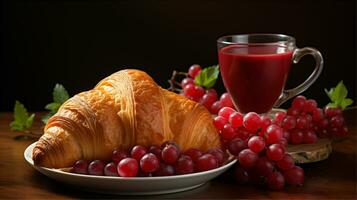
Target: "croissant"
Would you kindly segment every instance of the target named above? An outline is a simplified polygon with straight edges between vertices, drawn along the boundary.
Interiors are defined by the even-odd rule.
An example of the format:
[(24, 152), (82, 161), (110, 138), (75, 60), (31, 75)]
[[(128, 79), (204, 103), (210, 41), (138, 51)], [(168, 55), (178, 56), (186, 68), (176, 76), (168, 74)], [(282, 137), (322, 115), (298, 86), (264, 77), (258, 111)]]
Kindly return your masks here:
[(65, 102), (54, 116), (50, 118), (44, 129), (44, 133), (34, 147), (32, 157), (35, 165), (53, 168), (62, 168), (71, 166), (75, 161), (81, 159), (90, 160), (99, 159), (108, 161), (114, 148), (127, 149), (137, 144), (146, 146), (151, 145), (159, 145), (168, 140), (173, 140), (180, 145), (183, 150), (193, 147), (204, 151), (211, 147), (220, 147), (221, 145), (218, 133), (212, 122), (212, 118), (209, 112), (201, 105), (182, 96), (159, 87), (148, 74), (139, 70), (128, 69), (119, 71), (102, 80), (91, 90), (77, 94)]

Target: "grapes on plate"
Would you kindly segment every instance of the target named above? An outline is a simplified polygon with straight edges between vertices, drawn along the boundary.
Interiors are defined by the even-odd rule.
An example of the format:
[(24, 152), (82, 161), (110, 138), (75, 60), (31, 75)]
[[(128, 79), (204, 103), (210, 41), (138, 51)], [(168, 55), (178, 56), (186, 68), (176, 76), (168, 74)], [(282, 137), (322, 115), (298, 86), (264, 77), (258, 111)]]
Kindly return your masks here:
[(95, 175), (100, 176), (104, 175), (104, 172), (105, 162), (100, 160), (95, 160), (91, 162), (88, 167), (88, 173), (91, 175)]
[(118, 174), (122, 177), (135, 177), (137, 174), (139, 170), (139, 165), (137, 160), (133, 158), (124, 158), (124, 159), (120, 161), (117, 167)]
[(217, 160), (216, 157), (210, 154), (204, 154), (198, 158), (196, 162), (196, 170), (199, 171), (206, 171), (217, 168), (218, 166), (219, 165)]
[(104, 168), (104, 175), (107, 176), (118, 176), (117, 165), (113, 162), (109, 162), (111, 163), (106, 164)]
[(142, 157), (147, 153), (147, 149), (144, 147), (140, 145), (137, 145), (133, 147), (131, 151), (131, 157), (135, 159), (139, 162)]
[(73, 171), (74, 173), (83, 174), (88, 174), (88, 170), (89, 162), (85, 160), (78, 160), (78, 162), (77, 160), (73, 166)]
[(152, 153), (147, 153), (149, 154), (145, 154), (140, 160), (140, 166), (142, 171), (150, 173), (156, 171), (159, 167), (159, 160), (156, 155), (155, 155)]

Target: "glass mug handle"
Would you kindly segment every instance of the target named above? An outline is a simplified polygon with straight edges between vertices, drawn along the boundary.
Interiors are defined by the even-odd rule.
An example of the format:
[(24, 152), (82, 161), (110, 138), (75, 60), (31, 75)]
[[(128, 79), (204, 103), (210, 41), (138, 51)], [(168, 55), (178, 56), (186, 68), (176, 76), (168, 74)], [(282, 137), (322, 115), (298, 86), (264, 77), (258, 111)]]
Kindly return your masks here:
[(315, 61), (316, 62), (314, 71), (311, 74), (303, 83), (296, 87), (292, 89), (284, 90), (278, 99), (274, 106), (274, 107), (278, 107), (285, 102), (291, 98), (303, 92), (308, 88), (314, 83), (321, 73), (323, 68), (323, 59), (321, 53), (317, 50), (313, 48), (309, 47), (304, 47), (306, 48), (296, 49), (294, 51), (292, 60), (294, 64), (298, 63), (301, 58), (306, 55), (311, 55), (314, 57)]

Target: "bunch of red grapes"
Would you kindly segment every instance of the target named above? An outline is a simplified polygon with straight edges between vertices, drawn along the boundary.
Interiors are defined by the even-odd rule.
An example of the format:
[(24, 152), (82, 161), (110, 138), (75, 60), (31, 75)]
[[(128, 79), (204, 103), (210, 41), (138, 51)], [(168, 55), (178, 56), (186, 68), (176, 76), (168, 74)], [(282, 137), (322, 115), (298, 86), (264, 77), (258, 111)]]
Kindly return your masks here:
[(304, 181), (304, 172), (302, 168), (295, 166), (293, 158), (285, 152), (287, 141), (284, 135), (284, 130), (279, 125), (274, 123), (269, 116), (261, 116), (254, 112), (251, 112), (244, 115), (229, 107), (224, 107), (219, 111), (218, 116), (214, 118), (214, 124), (220, 132), (222, 142), (229, 152), (237, 157), (240, 165), (236, 165), (235, 176), (238, 183), (244, 183), (267, 184), (269, 188), (276, 190), (284, 188), (285, 184), (296, 185), (302, 185)]
[(181, 152), (179, 145), (172, 141), (166, 141), (161, 146), (153, 145), (147, 148), (143, 146), (139, 145), (134, 146), (129, 152), (127, 151), (116, 149), (112, 152), (112, 159), (108, 162), (101, 160), (95, 160), (90, 162), (85, 160), (76, 161), (73, 166), (73, 173), (84, 174), (102, 176), (140, 177), (166, 176), (186, 174), (211, 170), (223, 165), (228, 160), (228, 154), (219, 148), (210, 148), (207, 152), (203, 152), (195, 148), (191, 148), (182, 153)]
[[(344, 120), (341, 109), (337, 108), (325, 107), (324, 109), (318, 108), (316, 100), (311, 99), (307, 99), (303, 96), (298, 96), (293, 101), (290, 108), (285, 112), (277, 112), (273, 118), (274, 123), (282, 127), (284, 132), (284, 137), (289, 144), (304, 144), (315, 143), (319, 137), (320, 138), (340, 136), (344, 136), (349, 132)], [(183, 95), (190, 99), (200, 103), (206, 107), (212, 114), (218, 114), (219, 110), (225, 107), (234, 108), (231, 97), (228, 93), (223, 93), (219, 99), (217, 93), (214, 89), (207, 89), (195, 84), (194, 78), (203, 70), (200, 65), (195, 64), (190, 67), (188, 72), (188, 76), (181, 81), (181, 86), (183, 89)]]
[(202, 86), (195, 85), (194, 79), (202, 70), (199, 65), (193, 65), (189, 68), (188, 77), (183, 79), (181, 83), (184, 95), (189, 98), (204, 105), (212, 114), (219, 114), (214, 119), (214, 123), (220, 133), (222, 142), (232, 155), (236, 156), (239, 162), (235, 169), (235, 176), (238, 183), (250, 183), (265, 184), (270, 188), (276, 190), (284, 188), (285, 184), (296, 185), (302, 185), (304, 181), (304, 173), (303, 169), (295, 165), (293, 158), (285, 152), (287, 144), (315, 143), (319, 138), (341, 136), (346, 135), (348, 130), (343, 117), (341, 109), (337, 108), (325, 107), (324, 109), (318, 108), (316, 100), (311, 99), (307, 99), (303, 96), (299, 96), (294, 99), (290, 108), (286, 111), (277, 112), (274, 116), (263, 115), (259, 115), (255, 112), (251, 112), (244, 115), (235, 110), (230, 95), (225, 92), (218, 100), (218, 95), (214, 89), (205, 90)]
[(190, 67), (188, 73), (189, 77), (185, 78), (181, 81), (181, 86), (183, 89), (183, 94), (188, 98), (192, 100), (200, 103), (206, 107), (212, 114), (217, 114), (220, 109), (224, 107), (234, 107), (232, 102), (231, 97), (228, 93), (223, 93), (219, 99), (215, 89), (209, 89), (205, 90), (202, 86), (196, 85), (194, 79), (201, 71), (202, 70), (200, 65), (195, 64)]
[(315, 143), (318, 138), (334, 137), (341, 136), (348, 134), (348, 129), (345, 123), (344, 118), (342, 114), (342, 110), (338, 108), (326, 107), (324, 109), (318, 108), (316, 100), (311, 99), (307, 99), (303, 96), (297, 96), (293, 101), (290, 108), (286, 112), (280, 112), (276, 113), (274, 119), (275, 123), (280, 125), (284, 130), (284, 134), (286, 138), (290, 144)]

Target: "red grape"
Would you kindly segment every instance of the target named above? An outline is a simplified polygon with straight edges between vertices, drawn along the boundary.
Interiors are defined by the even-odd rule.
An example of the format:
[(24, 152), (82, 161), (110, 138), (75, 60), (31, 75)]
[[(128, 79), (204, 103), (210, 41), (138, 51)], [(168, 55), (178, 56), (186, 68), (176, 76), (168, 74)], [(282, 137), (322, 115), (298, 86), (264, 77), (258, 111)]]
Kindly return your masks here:
[(235, 131), (230, 124), (225, 124), (223, 128), (220, 133), (221, 133), (222, 138), (225, 139), (229, 140), (235, 137), (237, 133)]
[(153, 153), (159, 160), (161, 159), (161, 155), (162, 151), (160, 147), (157, 145), (153, 145), (151, 146), (150, 146), (148, 151), (149, 153)]
[(131, 151), (131, 157), (135, 159), (139, 162), (142, 157), (147, 153), (147, 149), (144, 147), (140, 145), (137, 145), (133, 147)]
[(231, 114), (235, 112), (235, 110), (233, 108), (229, 107), (223, 107), (218, 113), (218, 115), (223, 117), (228, 120)]
[(183, 93), (186, 97), (189, 96), (193, 96), (195, 88), (195, 84), (193, 83), (190, 83), (186, 84), (183, 88)]
[(338, 108), (326, 107), (325, 106), (324, 111), (325, 115), (329, 118), (333, 118), (331, 117), (338, 115), (342, 115), (342, 110)]
[(303, 169), (297, 166), (296, 166), (292, 168), (283, 172), (284, 177), (287, 183), (293, 185), (302, 185), (304, 182), (304, 173)]
[(83, 174), (88, 174), (88, 168), (89, 162), (85, 160), (78, 160), (78, 162), (77, 160), (73, 166), (73, 171), (74, 173)]
[(166, 146), (162, 151), (162, 158), (164, 162), (168, 164), (172, 164), (175, 163), (178, 158), (180, 154), (179, 150), (175, 146), (170, 144), (171, 145)]
[(259, 136), (255, 136), (251, 137), (248, 141), (248, 145), (249, 149), (256, 153), (258, 153), (262, 151), (263, 149), (264, 151), (265, 146), (265, 142), (263, 138)]
[(274, 119), (276, 123), (281, 124), (281, 123), (286, 116), (286, 112), (284, 112), (280, 111), (280, 112), (275, 113)]
[(251, 133), (244, 128), (242, 127), (240, 128), (236, 131), (237, 133), (237, 135), (240, 139), (245, 140), (249, 138), (247, 137), (249, 137)]
[(232, 126), (233, 128), (237, 128), (242, 126), (243, 124), (243, 115), (238, 112), (233, 112), (229, 117), (229, 122)]
[(170, 176), (175, 174), (174, 167), (171, 165), (163, 163), (160, 163), (158, 170), (154, 172), (154, 175), (157, 176)]
[(291, 109), (290, 107), (287, 111), (287, 115), (292, 116), (297, 116), (301, 113), (300, 112), (298, 109), (294, 108), (291, 107)]
[(290, 132), (288, 130), (284, 130), (283, 128), (283, 138), (284, 138), (289, 141), (290, 137)]
[(255, 168), (260, 176), (262, 176), (266, 177), (273, 172), (274, 168), (274, 163), (271, 161), (265, 156), (261, 157), (259, 157), (259, 158), (255, 167)]
[(225, 118), (221, 116), (218, 116), (214, 118), (213, 123), (218, 130), (223, 130), (224, 126), (228, 123), (227, 119), (225, 119)]
[(155, 171), (159, 168), (159, 164), (160, 162), (158, 158), (152, 153), (148, 153), (143, 156), (140, 161), (140, 166), (142, 171), (150, 173)]
[(244, 167), (251, 167), (255, 165), (256, 165), (257, 162), (259, 157), (258, 158), (258, 154), (254, 152), (249, 149), (245, 149), (241, 151), (238, 156), (239, 163)]
[(116, 164), (113, 162), (108, 163), (106, 166), (105, 164), (104, 171), (104, 175), (109, 176), (118, 176), (118, 173)]
[(234, 108), (233, 103), (231, 97), (229, 93), (225, 93), (221, 95), (220, 100), (223, 106), (225, 107), (229, 107)]
[(318, 108), (314, 110), (312, 114), (312, 120), (313, 122), (317, 122), (321, 121), (324, 117), (324, 114), (322, 109)]
[(266, 133), (265, 138), (266, 136), (266, 141), (268, 144), (272, 144), (278, 142), (283, 136), (283, 129), (278, 126), (278, 125), (273, 124), (271, 125), (266, 129)]
[(189, 69), (188, 73), (190, 77), (195, 78), (201, 71), (202, 70), (200, 65), (197, 64), (193, 64), (195, 65), (192, 65)]
[(219, 110), (223, 107), (224, 107), (221, 102), (222, 101), (217, 101), (213, 103), (210, 109), (210, 112), (213, 114), (218, 114)]
[(195, 148), (191, 148), (187, 150), (186, 150), (184, 154), (190, 156), (188, 157), (192, 157), (190, 158), (195, 162), (198, 158), (199, 157), (203, 154), (199, 149)]
[(272, 121), (269, 116), (264, 115), (264, 116), (261, 117), (261, 123), (262, 131), (265, 131), (269, 125), (270, 126), (272, 123)]
[(249, 112), (244, 116), (243, 121), (244, 126), (248, 131), (255, 132), (260, 128), (261, 128), (261, 119), (259, 115), (257, 113), (253, 112)]
[(206, 153), (213, 155), (217, 159), (218, 163), (220, 166), (227, 160), (228, 156), (222, 149), (218, 148), (210, 148)]
[(284, 138), (282, 138), (276, 143), (279, 144), (284, 148), (284, 151), (285, 149), (288, 144), (288, 140)]
[(318, 139), (317, 136), (314, 131), (310, 130), (304, 130), (303, 133), (303, 143), (309, 144), (317, 142)]
[(306, 98), (304, 96), (300, 95), (296, 97), (295, 98), (292, 103), (292, 106), (290, 106), (296, 109), (301, 110), (302, 110), (306, 102)]
[(199, 86), (192, 84), (188, 84), (183, 88), (184, 94), (185, 96), (190, 97), (191, 97), (191, 99), (197, 102), (198, 102), (205, 93), (205, 90), (200, 86)]
[(280, 190), (284, 188), (285, 184), (285, 180), (283, 175), (279, 172), (274, 172), (270, 174), (267, 179), (267, 183), (269, 188), (273, 190)]
[(292, 157), (288, 154), (285, 154), (283, 158), (280, 160), (276, 162), (277, 166), (281, 169), (284, 170), (288, 170), (294, 167), (295, 165), (294, 166), (294, 161)]
[(114, 149), (114, 151), (112, 153), (112, 160), (116, 163), (120, 162), (123, 159), (129, 157), (128, 153), (126, 151), (119, 149)]
[(289, 143), (294, 144), (301, 144), (303, 141), (303, 134), (302, 130), (298, 129), (294, 129), (290, 131), (290, 134)]
[(218, 95), (216, 91), (216, 90), (211, 88), (211, 89), (206, 90), (206, 94), (207, 94), (215, 98), (216, 99), (218, 99)]
[(218, 167), (218, 162), (216, 158), (213, 155), (209, 154), (204, 154), (197, 159), (196, 164), (197, 171), (205, 171), (213, 169)]
[(329, 123), (328, 119), (324, 118), (324, 119), (318, 122), (318, 126), (323, 129), (327, 129), (329, 127)]
[(295, 128), (296, 124), (296, 118), (293, 116), (287, 116), (282, 122), (282, 127), (287, 130), (290, 130)]
[(313, 113), (315, 109), (316, 111), (317, 107), (317, 102), (315, 100), (311, 99), (308, 100), (307, 99), (303, 108), (303, 111), (306, 113)]
[(303, 129), (307, 128), (308, 124), (307, 118), (304, 116), (298, 116), (296, 120), (296, 128)]
[(176, 174), (184, 174), (193, 173), (194, 171), (194, 164), (192, 160), (189, 156), (185, 155), (181, 155), (175, 164), (174, 167)]
[(181, 82), (181, 86), (183, 89), (186, 85), (190, 84), (194, 84), (194, 80), (191, 78), (184, 78)]
[(241, 151), (246, 148), (247, 148), (247, 143), (241, 139), (237, 137), (235, 138), (229, 142), (228, 147), (229, 152), (234, 155), (237, 156), (238, 156)]
[(340, 128), (341, 127), (344, 125), (344, 119), (342, 115), (335, 115), (337, 116), (333, 116), (330, 120), (330, 123), (332, 127)]
[(176, 147), (177, 151), (180, 151), (180, 147), (179, 146), (176, 142), (172, 140), (167, 140), (169, 141), (165, 141), (161, 146), (161, 149), (163, 149), (169, 145), (172, 145)]
[(218, 97), (217, 98), (217, 94), (214, 89), (211, 89), (207, 91), (206, 94), (204, 94), (200, 101), (201, 104), (205, 106), (209, 111), (214, 102), (216, 102)]
[(267, 149), (266, 153), (269, 159), (274, 160), (272, 161), (277, 161), (283, 158), (284, 154), (285, 154), (284, 147), (283, 147), (279, 144), (274, 144), (270, 145)]
[(100, 176), (104, 175), (104, 172), (105, 162), (100, 160), (95, 160), (91, 162), (88, 167), (88, 173), (91, 175), (96, 175)]
[(137, 160), (133, 158), (126, 158), (122, 160), (121, 160), (118, 165), (117, 168), (118, 174), (123, 177), (135, 177), (137, 174), (139, 169), (139, 165)]

